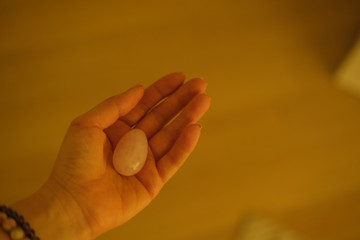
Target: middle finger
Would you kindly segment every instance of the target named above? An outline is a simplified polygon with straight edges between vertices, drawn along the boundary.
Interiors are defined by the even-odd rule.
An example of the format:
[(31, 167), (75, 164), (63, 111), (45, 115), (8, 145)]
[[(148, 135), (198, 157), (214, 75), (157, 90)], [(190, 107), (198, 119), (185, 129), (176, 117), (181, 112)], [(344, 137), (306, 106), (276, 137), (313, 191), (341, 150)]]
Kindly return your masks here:
[(200, 78), (196, 78), (189, 81), (179, 88), (175, 93), (171, 95), (164, 101), (157, 106), (150, 112), (138, 123), (136, 127), (144, 131), (149, 139), (157, 132), (163, 127), (177, 114), (197, 95), (205, 92), (206, 88), (206, 82)]

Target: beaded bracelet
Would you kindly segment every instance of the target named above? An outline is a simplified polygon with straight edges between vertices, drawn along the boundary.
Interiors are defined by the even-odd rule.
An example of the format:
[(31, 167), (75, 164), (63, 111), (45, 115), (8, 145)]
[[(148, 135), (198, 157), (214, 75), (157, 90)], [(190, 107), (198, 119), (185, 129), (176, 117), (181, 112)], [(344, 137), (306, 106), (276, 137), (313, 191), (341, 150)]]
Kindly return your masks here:
[(14, 240), (40, 240), (35, 234), (35, 230), (31, 229), (29, 223), (25, 221), (23, 217), (13, 210), (5, 206), (1, 205), (0, 206), (0, 224), (3, 230), (4, 230), (9, 234), (11, 239)]

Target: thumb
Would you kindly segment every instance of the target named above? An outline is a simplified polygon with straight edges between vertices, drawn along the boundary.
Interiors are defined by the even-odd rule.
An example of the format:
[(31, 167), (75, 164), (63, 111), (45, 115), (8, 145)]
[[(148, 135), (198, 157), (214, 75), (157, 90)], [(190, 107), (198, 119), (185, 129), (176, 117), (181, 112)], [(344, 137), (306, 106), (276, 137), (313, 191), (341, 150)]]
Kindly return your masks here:
[(75, 124), (85, 126), (90, 126), (97, 127), (103, 130), (111, 125), (119, 118), (123, 116), (133, 109), (140, 100), (144, 94), (144, 90), (143, 86), (139, 84), (131, 88), (125, 92), (121, 94), (113, 96), (107, 99), (99, 104), (89, 111), (75, 119), (72, 124)]

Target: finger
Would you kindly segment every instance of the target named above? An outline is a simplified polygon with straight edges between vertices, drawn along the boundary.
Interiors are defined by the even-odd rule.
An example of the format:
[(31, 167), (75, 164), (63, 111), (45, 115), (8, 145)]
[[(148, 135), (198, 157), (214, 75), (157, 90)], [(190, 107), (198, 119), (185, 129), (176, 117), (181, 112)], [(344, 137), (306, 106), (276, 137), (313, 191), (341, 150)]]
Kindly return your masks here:
[(193, 97), (197, 95), (205, 92), (206, 87), (206, 83), (203, 79), (197, 78), (189, 81), (179, 88), (176, 92), (171, 95), (163, 102), (156, 107), (141, 120), (137, 126), (145, 132), (148, 138), (150, 138), (175, 116), (188, 104)]
[(158, 171), (160, 176), (163, 180), (164, 183), (170, 179), (178, 170), (189, 156), (194, 149), (198, 141), (200, 134), (201, 126), (198, 124), (191, 124), (184, 128), (182, 132), (168, 153), (161, 158), (157, 163)]
[(121, 94), (113, 96), (107, 99), (86, 113), (80, 116), (74, 120), (72, 124), (80, 125), (85, 126), (91, 126), (99, 128), (103, 130), (113, 124), (117, 119), (126, 114), (132, 109), (133, 109), (140, 100), (144, 93), (143, 85), (136, 85), (125, 92)]
[(175, 120), (152, 137), (149, 142), (151, 148), (152, 148), (155, 159), (159, 159), (168, 152), (171, 147), (174, 143), (179, 135), (186, 126), (190, 124), (198, 122), (201, 118), (207, 111), (210, 105), (210, 97), (205, 94), (200, 94), (193, 99), (184, 109)]
[(167, 75), (161, 78), (146, 89), (144, 93), (143, 97), (134, 109), (121, 119), (126, 122), (131, 126), (138, 122), (145, 114), (149, 110), (164, 98), (173, 93), (176, 89), (182, 85), (185, 79), (185, 75), (180, 72), (176, 72)]

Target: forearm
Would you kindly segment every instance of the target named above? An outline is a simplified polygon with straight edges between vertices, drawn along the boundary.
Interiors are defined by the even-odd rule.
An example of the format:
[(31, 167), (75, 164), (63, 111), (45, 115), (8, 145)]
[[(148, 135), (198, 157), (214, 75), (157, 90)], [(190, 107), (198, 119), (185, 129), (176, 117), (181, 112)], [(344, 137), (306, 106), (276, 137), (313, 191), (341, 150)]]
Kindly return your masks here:
[(64, 192), (57, 186), (52, 184), (46, 183), (42, 188), (27, 198), (16, 203), (11, 206), (10, 207), (24, 217), (24, 218), (35, 231), (36, 235), (41, 239), (82, 239), (86, 240), (91, 238), (91, 234), (87, 224), (83, 219), (81, 211), (72, 198)]

